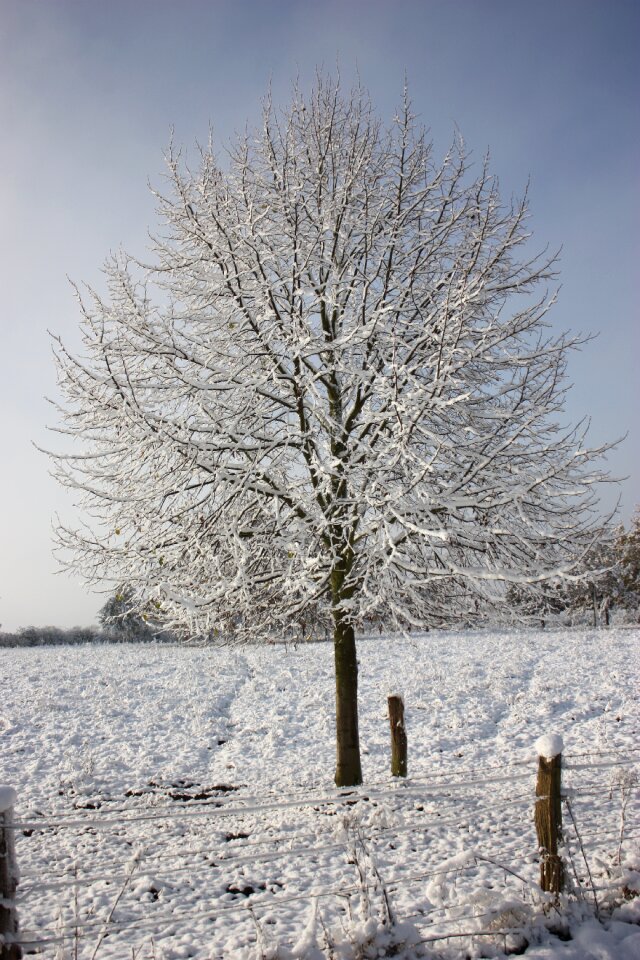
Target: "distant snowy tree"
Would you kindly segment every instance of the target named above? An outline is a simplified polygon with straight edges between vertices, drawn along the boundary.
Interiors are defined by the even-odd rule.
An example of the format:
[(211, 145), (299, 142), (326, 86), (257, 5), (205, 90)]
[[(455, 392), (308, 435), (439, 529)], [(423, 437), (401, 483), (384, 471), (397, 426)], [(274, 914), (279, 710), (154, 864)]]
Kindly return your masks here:
[(567, 605), (571, 612), (586, 615), (595, 627), (602, 623), (609, 626), (611, 610), (622, 603), (622, 582), (617, 543), (617, 536), (621, 535), (619, 529), (616, 533), (610, 533), (596, 542), (582, 558), (575, 570), (576, 579), (566, 587)]
[(90, 580), (131, 584), (140, 609), (153, 600), (174, 629), (242, 638), (282, 635), (311, 610), (332, 623), (336, 672), (337, 784), (360, 783), (355, 627), (384, 615), (385, 622), (421, 628), (468, 619), (476, 609), (504, 611), (505, 583), (537, 583), (569, 574), (599, 525), (593, 484), (602, 477), (582, 427), (562, 426), (567, 356), (577, 338), (552, 333), (547, 323), (554, 261), (529, 252), (526, 201), (504, 204), (486, 162), (472, 176), (468, 156), (458, 137), (439, 165), (406, 99), (389, 128), (377, 119), (361, 87), (344, 97), (338, 84), (321, 76), (307, 99), (296, 89), (288, 109), (280, 113), (267, 101), (261, 128), (235, 141), (221, 165), (211, 145), (201, 150), (198, 169), (190, 170), (172, 148), (168, 156), (169, 189), (157, 198), (163, 224), (147, 266), (122, 255), (107, 262), (108, 296), (81, 295), (84, 347), (77, 356), (57, 344), (63, 430), (78, 441), (79, 451), (55, 458), (61, 481), (81, 494), (91, 521), (88, 528), (59, 527), (58, 538), (68, 565)]
[(586, 612), (595, 626), (601, 623), (608, 625), (610, 621), (610, 612), (615, 610), (636, 616), (640, 601), (640, 511), (637, 507), (628, 530), (620, 526), (596, 542), (583, 557), (575, 571), (577, 577), (565, 589), (570, 609), (574, 612)]
[(153, 640), (156, 632), (160, 629), (158, 624), (150, 620), (148, 613), (140, 613), (131, 590), (123, 587), (115, 592), (106, 602), (100, 610), (98, 616), (99, 623), (110, 633), (119, 637), (123, 640), (136, 642)]
[(66, 639), (66, 635), (70, 635), (72, 631), (64, 631), (59, 628), (52, 626), (38, 627), (28, 626), (23, 628), (19, 628), (17, 632), (23, 646), (30, 646), (54, 644), (58, 644), (62, 642)]
[(616, 542), (617, 557), (620, 567), (621, 589), (620, 603), (628, 610), (633, 610), (637, 611), (640, 606), (640, 506), (636, 506), (629, 529), (621, 531)]
[(539, 621), (544, 626), (549, 616), (556, 616), (564, 612), (571, 603), (567, 590), (567, 585), (560, 580), (555, 582), (547, 581), (525, 585), (521, 584), (511, 584), (507, 589), (505, 599), (510, 609), (524, 621)]
[(46, 626), (40, 627), (28, 626), (23, 628), (19, 628), (16, 633), (0, 633), (0, 646), (18, 646), (22, 647), (96, 643), (109, 641), (109, 635), (92, 626), (84, 627), (61, 628), (53, 626)]

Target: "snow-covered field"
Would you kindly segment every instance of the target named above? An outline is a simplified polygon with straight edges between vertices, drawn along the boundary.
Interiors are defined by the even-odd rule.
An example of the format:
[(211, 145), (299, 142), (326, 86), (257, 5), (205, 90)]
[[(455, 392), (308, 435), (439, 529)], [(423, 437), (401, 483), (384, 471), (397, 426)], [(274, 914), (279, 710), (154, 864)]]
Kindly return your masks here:
[[(640, 953), (640, 901), (632, 896), (640, 875), (640, 804), (633, 776), (640, 769), (638, 629), (597, 632), (433, 633), (409, 639), (373, 638), (360, 640), (360, 708), (365, 786), (339, 797), (332, 783), (334, 756), (332, 648), (325, 643), (289, 650), (277, 645), (211, 650), (156, 646), (10, 649), (0, 652), (0, 782), (17, 788), (19, 903), (22, 938), (41, 943), (30, 951), (50, 958), (308, 958), (355, 956), (354, 943), (364, 944), (360, 956), (479, 957), (526, 949), (519, 928), (528, 940), (527, 957), (573, 960), (638, 960)], [(539, 873), (533, 816), (536, 762), (533, 746), (539, 735), (559, 733), (566, 744), (564, 782), (591, 873), (590, 879), (568, 810), (564, 810), (568, 847), (567, 873), (573, 893), (562, 902), (566, 941), (549, 931), (563, 924), (536, 888)], [(405, 783), (390, 780), (386, 697), (392, 691), (405, 695), (410, 779)], [(621, 814), (626, 800), (622, 867), (617, 867)], [(604, 924), (593, 919), (594, 883)], [(379, 927), (390, 911), (397, 923), (386, 933)], [(413, 942), (403, 949), (389, 941)]]

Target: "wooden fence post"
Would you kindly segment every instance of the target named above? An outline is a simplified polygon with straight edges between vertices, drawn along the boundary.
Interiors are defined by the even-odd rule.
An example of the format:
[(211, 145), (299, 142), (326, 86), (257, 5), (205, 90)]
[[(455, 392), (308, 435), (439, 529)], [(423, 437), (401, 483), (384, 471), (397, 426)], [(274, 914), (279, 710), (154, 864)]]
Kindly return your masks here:
[(540, 864), (540, 885), (543, 891), (558, 894), (562, 892), (564, 885), (564, 868), (562, 860), (558, 853), (558, 845), (562, 838), (561, 771), (561, 765), (563, 745), (562, 738), (557, 735), (549, 735), (539, 738), (535, 745), (539, 757), (536, 789), (535, 824), (541, 857)]
[(407, 777), (407, 739), (404, 718), (404, 704), (401, 695), (389, 695), (388, 700), (388, 706), (391, 736), (391, 776)]
[(14, 806), (17, 798), (13, 788), (6, 786), (0, 786), (0, 960), (22, 960), (22, 948), (14, 942), (18, 937), (18, 922), (15, 904), (15, 895), (18, 874), (15, 857), (14, 830), (12, 826)]

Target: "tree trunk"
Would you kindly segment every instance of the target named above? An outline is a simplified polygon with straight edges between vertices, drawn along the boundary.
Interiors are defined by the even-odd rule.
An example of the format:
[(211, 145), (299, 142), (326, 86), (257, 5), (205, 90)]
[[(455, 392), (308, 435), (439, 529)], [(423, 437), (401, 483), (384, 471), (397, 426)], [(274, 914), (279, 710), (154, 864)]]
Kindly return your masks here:
[(337, 758), (335, 780), (336, 786), (350, 786), (362, 784), (362, 777), (359, 742), (357, 690), (357, 680), (358, 670), (354, 627), (345, 623), (339, 614), (334, 614), (334, 640), (336, 691), (336, 752)]

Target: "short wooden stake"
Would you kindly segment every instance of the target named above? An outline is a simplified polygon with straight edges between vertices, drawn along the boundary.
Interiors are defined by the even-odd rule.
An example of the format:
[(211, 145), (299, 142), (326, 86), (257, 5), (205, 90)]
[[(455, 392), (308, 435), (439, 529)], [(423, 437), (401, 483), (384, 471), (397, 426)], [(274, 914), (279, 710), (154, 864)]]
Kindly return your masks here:
[(564, 869), (562, 860), (558, 854), (558, 846), (562, 836), (561, 771), (561, 753), (551, 757), (539, 756), (538, 774), (536, 787), (535, 824), (541, 857), (540, 866), (540, 885), (543, 891), (558, 894), (562, 892), (564, 885)]
[(391, 736), (391, 776), (402, 777), (407, 777), (407, 738), (404, 719), (404, 705), (402, 697), (398, 695), (390, 695), (388, 699), (388, 706)]
[(22, 960), (22, 949), (15, 941), (18, 937), (18, 921), (15, 903), (15, 895), (18, 871), (16, 866), (13, 822), (13, 809), (16, 799), (15, 791), (11, 787), (0, 786), (0, 960)]

